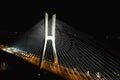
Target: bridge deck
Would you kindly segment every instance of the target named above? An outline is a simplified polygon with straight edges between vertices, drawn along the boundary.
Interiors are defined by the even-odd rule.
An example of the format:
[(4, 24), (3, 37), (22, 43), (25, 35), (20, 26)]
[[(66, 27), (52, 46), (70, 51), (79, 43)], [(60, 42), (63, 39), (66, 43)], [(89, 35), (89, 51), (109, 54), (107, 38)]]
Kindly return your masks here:
[[(41, 62), (41, 66), (40, 69), (44, 69), (48, 71), (52, 72), (68, 80), (106, 80), (106, 78), (102, 75), (103, 78), (97, 76), (92, 74), (80, 72), (75, 69), (74, 70), (66, 67), (64, 66), (62, 66), (58, 64), (56, 64), (52, 62), (44, 60), (44, 61)], [(20, 57), (25, 60), (37, 66), (39, 66), (40, 60), (41, 59), (37, 56), (30, 53), (28, 54), (25, 52), (20, 50), (16, 50), (13, 48), (9, 48), (6, 46), (1, 45), (0, 48), (1, 49), (7, 52), (15, 55)]]

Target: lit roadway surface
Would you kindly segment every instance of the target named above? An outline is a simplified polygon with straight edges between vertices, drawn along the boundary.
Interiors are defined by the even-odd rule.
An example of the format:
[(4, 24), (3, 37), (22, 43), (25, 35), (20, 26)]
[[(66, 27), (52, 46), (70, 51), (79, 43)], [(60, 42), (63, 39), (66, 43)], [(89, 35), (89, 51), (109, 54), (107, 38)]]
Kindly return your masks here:
[[(64, 66), (62, 66), (58, 64), (56, 64), (52, 62), (44, 60), (41, 64), (41, 69), (45, 69), (46, 70), (54, 73), (68, 80), (89, 80), (87, 79), (92, 80), (106, 80), (106, 78), (102, 75), (99, 73), (95, 75), (93, 74), (89, 74), (89, 72), (84, 73), (82, 72), (78, 72), (75, 68), (74, 70), (66, 67)], [(37, 66), (39, 66), (40, 58), (39, 57), (32, 54), (28, 54), (25, 52), (15, 48), (10, 48), (6, 46), (0, 45), (0, 49), (2, 49), (2, 50), (14, 55), (18, 56), (27, 61)]]

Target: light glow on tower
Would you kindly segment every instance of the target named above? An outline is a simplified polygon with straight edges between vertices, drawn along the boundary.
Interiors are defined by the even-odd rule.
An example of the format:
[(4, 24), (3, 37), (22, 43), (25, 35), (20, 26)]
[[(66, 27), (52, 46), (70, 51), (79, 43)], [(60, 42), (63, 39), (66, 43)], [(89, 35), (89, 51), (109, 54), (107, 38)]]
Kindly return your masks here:
[(48, 27), (48, 14), (46, 12), (45, 17), (45, 39), (43, 51), (42, 58), (42, 62), (44, 59), (47, 45), (47, 43), (50, 39), (52, 42), (53, 51), (54, 59), (54, 63), (58, 64), (58, 60), (57, 55), (55, 43), (55, 29), (56, 23), (55, 25), (56, 21), (56, 15), (55, 13), (52, 17), (52, 35), (50, 37), (48, 34), (48, 30), (49, 32)]

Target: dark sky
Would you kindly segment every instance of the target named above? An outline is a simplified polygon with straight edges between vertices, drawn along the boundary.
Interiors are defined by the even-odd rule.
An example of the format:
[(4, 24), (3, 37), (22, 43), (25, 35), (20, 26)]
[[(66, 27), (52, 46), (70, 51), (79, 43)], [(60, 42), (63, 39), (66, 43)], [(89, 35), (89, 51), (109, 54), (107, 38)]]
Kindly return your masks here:
[(44, 18), (44, 13), (47, 12), (51, 15), (55, 13), (57, 14), (57, 18), (81, 31), (86, 32), (92, 34), (103, 34), (101, 35), (108, 34), (119, 34), (119, 26), (118, 22), (119, 18), (119, 14), (118, 5), (115, 4), (111, 2), (112, 3), (106, 2), (82, 2), (68, 1), (68, 2), (64, 0), (64, 1), (59, 0), (61, 1), (56, 0), (55, 2), (46, 1), (38, 0), (40, 1), (35, 0), (31, 0), (27, 1), (15, 0), (17, 1), (7, 1), (1, 2), (1, 17), (0, 15), (1, 22), (0, 31), (25, 31), (34, 25), (43, 18)]

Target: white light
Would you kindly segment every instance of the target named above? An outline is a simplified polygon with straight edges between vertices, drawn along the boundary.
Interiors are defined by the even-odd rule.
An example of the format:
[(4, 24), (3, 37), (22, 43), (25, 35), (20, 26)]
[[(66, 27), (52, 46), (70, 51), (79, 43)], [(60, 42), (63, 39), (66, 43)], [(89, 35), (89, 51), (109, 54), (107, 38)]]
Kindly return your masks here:
[(2, 50), (6, 51), (6, 49), (4, 47)]
[(98, 73), (97, 71), (96, 76), (99, 78), (101, 78), (99, 71)]
[(6, 52), (10, 53), (14, 53), (10, 50), (6, 50)]
[(10, 48), (6, 48), (9, 50), (10, 50)]

